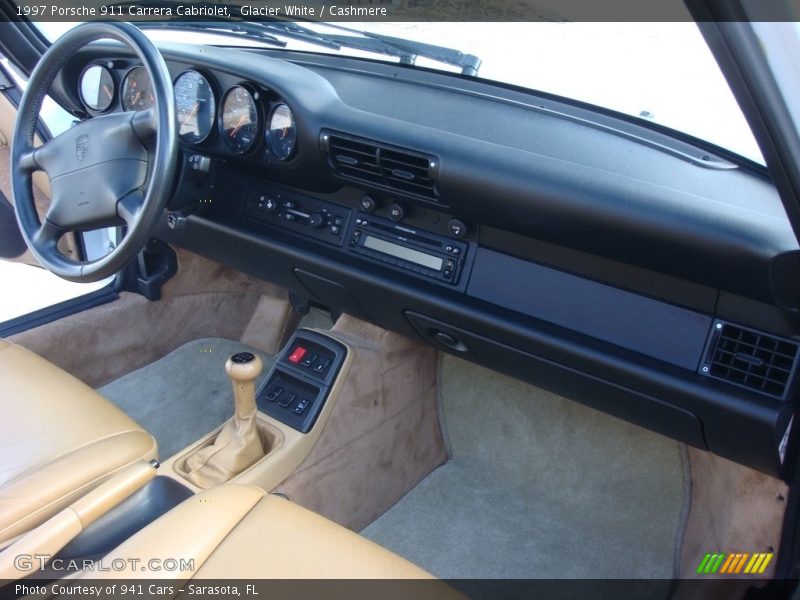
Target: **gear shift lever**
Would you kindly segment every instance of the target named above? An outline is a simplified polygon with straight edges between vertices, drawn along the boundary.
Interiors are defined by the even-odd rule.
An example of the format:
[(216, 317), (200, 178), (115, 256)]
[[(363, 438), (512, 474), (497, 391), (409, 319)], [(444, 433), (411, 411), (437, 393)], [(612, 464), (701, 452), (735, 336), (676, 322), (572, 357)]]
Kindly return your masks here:
[(259, 357), (249, 352), (243, 352), (232, 355), (226, 362), (225, 369), (232, 383), (234, 396), (234, 417), (227, 421), (213, 443), (198, 450), (187, 459), (186, 464), (189, 480), (203, 489), (230, 480), (264, 456), (265, 452), (258, 432), (256, 420), (257, 412), (254, 381), (262, 371), (262, 363)]
[(254, 382), (262, 370), (262, 362), (259, 357), (249, 352), (242, 352), (233, 355), (226, 360), (225, 369), (232, 383), (234, 394), (234, 410), (235, 418), (243, 419), (256, 411), (256, 404)]

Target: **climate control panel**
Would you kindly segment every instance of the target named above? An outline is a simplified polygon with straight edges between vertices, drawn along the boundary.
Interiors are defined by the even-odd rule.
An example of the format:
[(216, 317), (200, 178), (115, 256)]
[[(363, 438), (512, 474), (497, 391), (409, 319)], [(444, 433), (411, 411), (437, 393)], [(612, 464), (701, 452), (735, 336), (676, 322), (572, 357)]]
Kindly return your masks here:
[(244, 210), (246, 216), (300, 233), (330, 244), (343, 245), (344, 235), (349, 223), (351, 213), (350, 209), (314, 198), (294, 193), (255, 181), (252, 181), (248, 190)]

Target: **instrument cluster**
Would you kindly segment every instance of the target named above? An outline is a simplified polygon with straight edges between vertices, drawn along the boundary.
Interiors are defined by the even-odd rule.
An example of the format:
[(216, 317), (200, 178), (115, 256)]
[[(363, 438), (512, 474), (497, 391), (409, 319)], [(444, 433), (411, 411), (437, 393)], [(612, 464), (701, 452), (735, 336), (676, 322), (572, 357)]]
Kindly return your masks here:
[[(217, 145), (236, 155), (252, 155), (265, 154), (277, 161), (288, 161), (296, 154), (297, 132), (294, 113), (287, 103), (273, 93), (246, 82), (221, 89), (219, 83), (209, 74), (190, 68), (180, 73), (173, 82), (180, 140), (190, 146)], [(90, 114), (97, 115), (113, 111), (118, 107), (125, 111), (144, 111), (154, 106), (155, 96), (147, 70), (140, 65), (132, 66), (121, 75), (108, 63), (97, 62), (89, 65), (81, 73), (78, 90), (81, 101)]]

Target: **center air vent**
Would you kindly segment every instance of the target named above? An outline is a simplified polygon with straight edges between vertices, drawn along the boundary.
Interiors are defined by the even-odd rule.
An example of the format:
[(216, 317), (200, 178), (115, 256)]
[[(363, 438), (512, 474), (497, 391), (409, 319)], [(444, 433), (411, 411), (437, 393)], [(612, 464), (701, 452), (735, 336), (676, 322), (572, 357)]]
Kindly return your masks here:
[(368, 140), (347, 135), (323, 132), (321, 139), (322, 149), (335, 173), (341, 177), (366, 183), (374, 187), (390, 190), (401, 195), (432, 201), (439, 201), (436, 180), (439, 160), (434, 157), (408, 150), (391, 147)]
[(798, 353), (798, 343), (790, 340), (716, 320), (704, 363), (700, 369), (703, 374), (763, 393), (778, 398), (784, 398), (793, 375)]

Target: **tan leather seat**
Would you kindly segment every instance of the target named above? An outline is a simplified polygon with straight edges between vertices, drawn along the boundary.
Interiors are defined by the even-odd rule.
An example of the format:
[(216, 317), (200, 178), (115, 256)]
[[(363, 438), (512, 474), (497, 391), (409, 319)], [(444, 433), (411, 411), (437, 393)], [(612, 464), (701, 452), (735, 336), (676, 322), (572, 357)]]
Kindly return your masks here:
[[(261, 489), (243, 484), (224, 484), (193, 496), (140, 531), (103, 558), (103, 564), (122, 563), (134, 556), (141, 561), (126, 571), (87, 571), (83, 575), (88, 578), (102, 578), (240, 579), (433, 579), (430, 574), (397, 555), (337, 524), (281, 497), (267, 494)], [(141, 570), (141, 564), (169, 565), (168, 559), (193, 561), (193, 568), (159, 571)]]
[(0, 463), (0, 548), (10, 540), (43, 522), (82, 494), (96, 486), (109, 475), (137, 461), (156, 457), (157, 447), (154, 438), (118, 408), (74, 377), (22, 347), (0, 339), (0, 445), (2, 452)]

